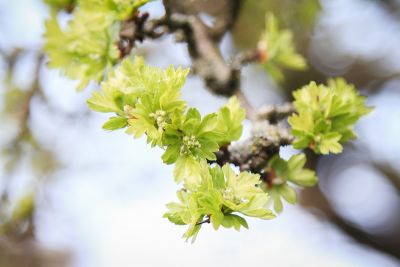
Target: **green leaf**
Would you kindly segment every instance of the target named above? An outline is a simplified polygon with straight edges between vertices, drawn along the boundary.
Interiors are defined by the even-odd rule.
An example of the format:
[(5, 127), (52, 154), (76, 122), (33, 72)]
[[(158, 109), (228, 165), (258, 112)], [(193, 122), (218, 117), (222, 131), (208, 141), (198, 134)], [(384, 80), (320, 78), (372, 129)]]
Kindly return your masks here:
[(274, 213), (271, 211), (267, 209), (263, 208), (258, 208), (260, 209), (249, 209), (243, 210), (240, 212), (248, 216), (255, 217), (262, 219), (272, 219), (276, 217)]
[(102, 128), (106, 130), (115, 130), (119, 129), (124, 128), (127, 126), (127, 119), (123, 117), (112, 117), (104, 124)]
[(261, 62), (266, 71), (278, 82), (282, 82), (284, 79), (282, 68), (298, 70), (303, 70), (307, 68), (306, 60), (299, 54), (296, 51), (293, 39), (293, 33), (288, 29), (279, 30), (277, 19), (271, 13), (266, 16), (266, 22), (265, 31), (261, 37), (258, 46), (259, 51), (261, 51), (266, 54), (266, 58), (265, 62)]
[(257, 186), (261, 183), (259, 174), (253, 174), (249, 172), (241, 172), (238, 176), (227, 163), (222, 168), (222, 169), (226, 178), (226, 187), (232, 195), (237, 196), (243, 198), (249, 198), (262, 192)]
[(175, 164), (174, 175), (175, 181), (178, 183), (184, 180), (187, 185), (188, 186), (194, 184), (198, 184), (200, 174), (201, 170), (201, 163), (192, 157), (188, 156), (184, 157), (179, 157)]
[(291, 182), (300, 186), (313, 186), (317, 183), (318, 179), (314, 171), (304, 168), (304, 166), (306, 162), (306, 158), (305, 154), (301, 153), (293, 156), (289, 159), (288, 163), (288, 174), (287, 179)]
[(48, 6), (54, 10), (59, 11), (57, 10), (63, 9), (67, 9), (73, 6), (74, 5), (76, 1), (74, 0), (44, 0), (44, 1)]
[(239, 231), (241, 227), (248, 229), (248, 225), (245, 219), (237, 215), (233, 214), (227, 214), (229, 215), (225, 215), (222, 222), (221, 223), (222, 226), (226, 228), (232, 228), (232, 226), (235, 230)]
[(217, 213), (213, 213), (210, 218), (214, 229), (217, 230), (218, 230), (224, 219), (224, 214), (221, 212), (215, 212)]
[(222, 134), (218, 144), (224, 145), (237, 140), (241, 137), (243, 128), (242, 123), (245, 118), (246, 114), (244, 109), (240, 107), (240, 103), (236, 97), (231, 97), (227, 104), (218, 110), (217, 116), (218, 122), (214, 130)]
[(279, 157), (279, 155), (274, 156), (269, 162), (267, 170), (270, 174), (269, 177), (272, 177), (269, 185), (264, 188), (272, 197), (274, 204), (274, 210), (279, 213), (283, 210), (283, 205), (281, 199), (281, 197), (291, 204), (295, 204), (297, 199), (295, 190), (289, 186), (289, 182), (301, 186), (312, 186), (316, 184), (318, 179), (314, 171), (304, 168), (306, 161), (305, 154), (301, 153), (293, 156), (287, 161)]
[(289, 186), (285, 184), (285, 185), (280, 186), (278, 189), (279, 194), (289, 203), (291, 204), (295, 204), (297, 199), (295, 190), (290, 187)]
[(341, 135), (338, 133), (334, 132), (319, 136), (318, 142), (315, 150), (316, 150), (321, 154), (322, 154), (335, 153), (333, 154), (341, 153), (343, 149), (342, 145), (338, 142), (341, 140)]
[(274, 209), (277, 213), (281, 213), (283, 210), (283, 206), (280, 196), (276, 196), (274, 199)]

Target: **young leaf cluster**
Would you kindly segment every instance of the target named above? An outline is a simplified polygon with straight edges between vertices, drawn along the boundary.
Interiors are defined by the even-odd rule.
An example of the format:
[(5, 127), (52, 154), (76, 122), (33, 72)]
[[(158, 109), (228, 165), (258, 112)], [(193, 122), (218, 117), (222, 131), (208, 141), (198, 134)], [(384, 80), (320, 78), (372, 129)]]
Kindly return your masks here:
[(164, 70), (146, 65), (141, 57), (136, 57), (134, 61), (128, 58), (122, 61), (120, 65), (110, 72), (108, 79), (101, 83), (101, 92), (95, 91), (87, 103), (92, 110), (115, 114), (102, 127), (107, 130), (126, 128), (126, 132), (137, 138), (146, 136), (148, 143), (152, 146), (157, 146), (165, 150), (162, 158), (165, 164), (175, 164), (174, 177), (177, 182), (183, 181), (185, 187), (177, 193), (181, 203), (173, 203), (168, 205), (170, 210), (166, 215), (173, 223), (190, 225), (185, 235), (187, 238), (195, 236), (200, 228), (200, 223), (206, 216), (217, 230), (220, 226), (238, 229), (242, 226), (247, 227), (246, 221), (236, 213), (265, 219), (274, 218), (273, 212), (264, 208), (269, 197), (260, 187), (260, 176), (244, 172), (237, 175), (228, 165), (211, 167), (207, 162), (216, 160), (216, 153), (222, 145), (226, 145), (240, 138), (242, 131), (242, 122), (245, 117), (245, 111), (240, 105), (236, 97), (232, 97), (219, 111), (202, 117), (198, 110), (194, 108), (186, 108), (186, 103), (181, 98), (181, 91), (188, 73), (187, 69), (176, 69), (172, 66)]
[(181, 98), (181, 89), (188, 73), (188, 69), (174, 69), (172, 66), (165, 70), (154, 67), (147, 66), (141, 57), (137, 57), (133, 63), (130, 59), (126, 59), (110, 73), (108, 79), (101, 84), (101, 92), (94, 92), (92, 97), (88, 101), (89, 108), (99, 112), (110, 112), (116, 114), (109, 121), (104, 124), (103, 128), (107, 130), (114, 130), (127, 127), (126, 132), (137, 138), (145, 135), (149, 144), (165, 149), (162, 159), (167, 164), (175, 164), (174, 177), (179, 182), (185, 177), (190, 177), (199, 173), (201, 161), (216, 159), (215, 152), (219, 150), (219, 146), (239, 139), (242, 131), (242, 123), (245, 114), (237, 99), (233, 98), (217, 112), (202, 117), (197, 109), (193, 108), (186, 109), (186, 103)]
[(239, 231), (241, 227), (249, 228), (247, 222), (241, 215), (265, 219), (271, 219), (276, 216), (269, 209), (265, 208), (268, 201), (268, 196), (260, 187), (260, 176), (257, 174), (252, 174), (248, 172), (242, 172), (237, 175), (228, 164), (221, 167), (217, 165), (211, 168), (207, 163), (202, 163), (201, 167), (199, 180), (195, 183), (186, 186), (186, 189), (178, 191), (177, 195), (180, 203), (169, 203), (167, 206), (169, 210), (164, 216), (177, 225), (188, 225), (189, 227), (183, 237), (196, 239), (195, 238), (201, 227), (204, 222), (211, 223), (215, 231), (221, 226), (227, 228), (233, 228)]
[(365, 105), (365, 98), (358, 93), (353, 85), (349, 84), (343, 79), (339, 78), (329, 80), (327, 86), (323, 85), (317, 85), (314, 81), (293, 93), (296, 113), (289, 118), (288, 121), (292, 128), (292, 133), (296, 138), (293, 144), (295, 149), (311, 148), (314, 152), (319, 154), (338, 153), (342, 152), (342, 144), (356, 137), (353, 128), (355, 123), (364, 115), (369, 113), (372, 109)]
[(279, 30), (278, 22), (275, 16), (269, 13), (266, 17), (266, 27), (258, 46), (259, 51), (265, 54), (265, 58), (262, 63), (263, 66), (273, 79), (279, 82), (283, 81), (284, 77), (282, 69), (283, 68), (298, 70), (303, 70), (307, 68), (306, 61), (303, 56), (296, 52), (296, 51), (293, 39), (293, 33), (288, 29)]
[[(65, 29), (60, 26), (56, 17), (56, 12), (46, 23), (46, 31), (45, 33), (46, 41), (44, 49), (49, 58), (49, 67), (61, 69), (62, 73), (69, 78), (81, 81), (77, 88), (80, 90), (84, 89), (90, 81), (100, 82), (103, 78), (108, 68), (115, 64), (119, 56), (119, 52), (115, 44), (118, 36), (119, 25), (118, 22), (128, 18), (136, 9), (147, 2), (149, 0), (79, 0)], [(59, 5), (67, 1), (50, 1), (50, 4)]]
[(292, 185), (309, 187), (313, 186), (317, 183), (318, 179), (314, 171), (304, 168), (306, 161), (305, 154), (301, 153), (293, 156), (287, 161), (283, 159), (278, 155), (274, 156), (269, 162), (266, 172), (268, 176), (267, 182), (263, 184), (264, 190), (269, 193), (273, 201), (274, 210), (279, 213), (283, 210), (282, 198), (291, 204), (295, 204), (297, 199), (295, 190), (290, 186)]

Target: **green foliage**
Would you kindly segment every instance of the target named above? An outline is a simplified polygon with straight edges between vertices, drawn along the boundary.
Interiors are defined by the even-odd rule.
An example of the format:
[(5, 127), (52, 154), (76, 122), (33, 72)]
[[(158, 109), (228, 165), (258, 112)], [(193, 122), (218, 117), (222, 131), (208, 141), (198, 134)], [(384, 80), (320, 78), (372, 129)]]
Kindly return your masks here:
[(45, 3), (52, 9), (58, 11), (56, 10), (64, 9), (68, 9), (72, 7), (75, 4), (76, 0), (44, 0)]
[(196, 161), (207, 160), (216, 160), (215, 152), (219, 150), (218, 140), (220, 139), (220, 135), (215, 130), (218, 121), (215, 113), (209, 114), (202, 119), (200, 114), (195, 108), (190, 108), (187, 112), (184, 117), (177, 118), (172, 125), (168, 126), (165, 133), (165, 144), (168, 146), (162, 158), (166, 164), (176, 163), (174, 174), (177, 181), (181, 181), (186, 175), (193, 175), (193, 173), (198, 173), (199, 164), (195, 163)]
[[(279, 145), (290, 142), (290, 138), (279, 138), (278, 125), (272, 125), (274, 130), (265, 135), (264, 128), (256, 126), (251, 140), (242, 147), (249, 151), (230, 151), (227, 146), (240, 139), (246, 114), (236, 97), (231, 97), (227, 103), (214, 113), (201, 115), (196, 108), (189, 107), (181, 97), (181, 90), (185, 83), (189, 70), (171, 66), (166, 69), (148, 66), (141, 57), (122, 59), (117, 47), (122, 22), (133, 21), (138, 25), (147, 19), (147, 15), (138, 16), (138, 8), (151, 0), (43, 0), (52, 8), (52, 16), (46, 23), (46, 40), (45, 49), (50, 61), (48, 66), (60, 69), (67, 77), (81, 81), (77, 89), (83, 89), (91, 82), (100, 82), (100, 91), (94, 91), (87, 104), (94, 111), (113, 114), (103, 125), (103, 129), (110, 131), (126, 128), (126, 133), (136, 138), (146, 137), (148, 144), (163, 150), (162, 161), (167, 164), (175, 164), (174, 175), (175, 181), (184, 187), (176, 193), (180, 202), (167, 204), (168, 210), (163, 216), (178, 225), (188, 225), (184, 238), (194, 240), (204, 223), (211, 223), (215, 231), (221, 227), (239, 229), (248, 226), (244, 216), (266, 219), (273, 219), (276, 215), (267, 207), (272, 199), (274, 210), (279, 213), (283, 210), (282, 199), (293, 205), (297, 200), (295, 186), (313, 186), (318, 181), (315, 172), (305, 168), (306, 158), (304, 154), (295, 155), (286, 161), (279, 157)], [(329, 80), (327, 86), (311, 83), (294, 93), (296, 113), (288, 119), (295, 139), (293, 146), (299, 149), (308, 147), (321, 154), (341, 152), (343, 143), (355, 137), (353, 126), (357, 119), (371, 111), (365, 105), (365, 99), (357, 93), (353, 86), (348, 84), (342, 79)], [(278, 20), (271, 14), (266, 17), (265, 30), (258, 44), (259, 60), (272, 78), (279, 82), (284, 78), (284, 69), (304, 70), (307, 66), (305, 59), (296, 52), (292, 30), (278, 28)], [(22, 198), (11, 215), (13, 221), (31, 219), (35, 208), (33, 194)], [(281, 1), (286, 6), (302, 6), (296, 15), (313, 20), (318, 9), (318, 0)], [(16, 88), (5, 94), (10, 103), (5, 105), (6, 110), (12, 113), (19, 110), (20, 100), (28, 93)], [(57, 19), (57, 12), (63, 9), (72, 13), (66, 27), (61, 27)], [(223, 162), (233, 162), (243, 169), (259, 170), (259, 174), (234, 171), (228, 163), (223, 166)], [(39, 162), (50, 154), (37, 150), (33, 157)], [(263, 140), (262, 149), (257, 148), (254, 139)], [(246, 159), (237, 160), (235, 152)], [(264, 6), (266, 1), (252, 1)], [(24, 138), (33, 139), (29, 131)], [(257, 160), (261, 166), (252, 167)], [(169, 27), (170, 33), (176, 30)]]
[(194, 237), (200, 228), (199, 222), (205, 218), (209, 218), (215, 230), (222, 226), (239, 230), (242, 226), (247, 228), (247, 222), (234, 212), (244, 215), (266, 219), (274, 218), (273, 212), (265, 208), (268, 199), (267, 195), (259, 186), (261, 182), (259, 175), (244, 172), (237, 174), (226, 164), (222, 169), (218, 166), (211, 168), (207, 162), (216, 160), (216, 153), (220, 147), (240, 138), (242, 131), (242, 122), (245, 117), (245, 111), (241, 108), (237, 97), (232, 97), (225, 106), (221, 107), (218, 112), (209, 114), (202, 117), (198, 110), (194, 108), (187, 109), (184, 101), (180, 99), (182, 88), (189, 70), (169, 68), (164, 70), (155, 67), (147, 66), (142, 58), (137, 57), (133, 63), (130, 59), (126, 59), (110, 73), (108, 79), (101, 84), (101, 92), (95, 91), (88, 101), (89, 107), (96, 111), (116, 114), (102, 126), (107, 130), (114, 130), (127, 127), (127, 132), (137, 138), (146, 135), (148, 143), (153, 146), (157, 145), (165, 150), (162, 159), (167, 164), (175, 164), (174, 176), (177, 182), (183, 181), (184, 188), (177, 193), (181, 203), (173, 203), (168, 205), (170, 211), (166, 216), (173, 222), (177, 224), (186, 224), (190, 226), (184, 237)]
[[(101, 83), (101, 92), (95, 91), (88, 101), (89, 107), (95, 111), (115, 114), (102, 127), (107, 130), (127, 128), (126, 132), (137, 138), (145, 136), (150, 146), (157, 146), (165, 150), (162, 158), (165, 164), (175, 164), (174, 177), (177, 182), (183, 182), (183, 189), (178, 192), (179, 203), (168, 203), (169, 211), (164, 215), (172, 222), (179, 225), (189, 225), (184, 237), (194, 239), (204, 223), (209, 221), (216, 230), (221, 226), (238, 230), (248, 225), (242, 215), (271, 220), (275, 215), (266, 207), (270, 194), (276, 213), (283, 210), (282, 198), (292, 204), (296, 204), (296, 193), (292, 186), (313, 186), (318, 181), (314, 172), (304, 168), (306, 158), (304, 154), (298, 154), (285, 161), (277, 155), (271, 158), (266, 167), (262, 184), (259, 175), (247, 172), (235, 173), (229, 165), (211, 167), (208, 162), (216, 161), (216, 152), (221, 148), (240, 138), (245, 112), (241, 107), (237, 98), (233, 97), (215, 113), (202, 116), (196, 108), (186, 108), (186, 103), (181, 98), (181, 91), (189, 71), (185, 69), (176, 69), (171, 66), (165, 70), (146, 65), (142, 58), (136, 57), (134, 61), (128, 58), (122, 61), (115, 69), (111, 70), (107, 79)], [(321, 132), (324, 136), (323, 142), (317, 144), (319, 151), (324, 151), (322, 146), (329, 146), (330, 151), (334, 151), (337, 142), (350, 138), (352, 132), (350, 122), (354, 123), (359, 117), (370, 110), (364, 106), (364, 99), (357, 94), (354, 89), (341, 79), (329, 81), (329, 87), (318, 86), (313, 83), (294, 93), (297, 113), (288, 120), (297, 139), (293, 145), (297, 148), (305, 142), (300, 139), (304, 135), (314, 137)], [(315, 119), (325, 118), (325, 114), (332, 122), (329, 128), (313, 128)], [(310, 142), (304, 146), (309, 146), (314, 139), (306, 139)], [(307, 129), (312, 135), (298, 129)]]
[(256, 45), (264, 29), (264, 24), (265, 14), (269, 12), (273, 13), (284, 27), (289, 28), (294, 32), (295, 38), (297, 40), (309, 39), (309, 34), (313, 27), (316, 18), (321, 8), (319, 0), (269, 0), (265, 1), (255, 0), (245, 0), (241, 5), (239, 15), (235, 22), (233, 30), (233, 35), (235, 43), (242, 48), (253, 49)]
[(0, 234), (4, 236), (8, 234), (15, 235), (22, 234), (27, 231), (26, 226), (31, 223), (34, 214), (35, 208), (35, 198), (34, 194), (30, 192), (17, 199), (8, 212), (4, 213), (6, 209), (2, 208), (0, 216)]
[(297, 114), (292, 115), (288, 121), (292, 128), (292, 133), (296, 138), (292, 146), (298, 149), (309, 147), (316, 153), (322, 154), (335, 153), (341, 153), (343, 144), (356, 136), (353, 130), (354, 124), (358, 121), (360, 117), (369, 113), (372, 109), (365, 106), (365, 98), (358, 93), (353, 85), (346, 83), (345, 79), (330, 79), (327, 86), (323, 85), (317, 85), (314, 81), (293, 93), (295, 100), (294, 104), (296, 108)]
[(292, 184), (299, 186), (306, 186), (308, 187), (313, 186), (317, 183), (318, 179), (314, 171), (304, 168), (306, 162), (306, 158), (304, 154), (298, 154), (293, 156), (287, 161), (279, 157), (279, 155), (274, 156), (269, 162), (267, 172), (269, 175), (268, 184), (264, 185), (265, 190), (270, 194), (274, 202), (274, 210), (280, 213), (283, 209), (281, 198), (285, 199), (289, 204), (296, 204), (296, 191), (289, 185)]
[(104, 78), (106, 68), (111, 65), (118, 57), (118, 52), (116, 48), (113, 44), (114, 40), (113, 35), (117, 34), (107, 27), (108, 25), (102, 17), (95, 13), (79, 11), (74, 13), (74, 17), (70, 22), (66, 30), (62, 31), (55, 16), (46, 22), (46, 31), (45, 35), (47, 39), (45, 46), (45, 50), (50, 58), (49, 67), (61, 69), (63, 74), (69, 78), (79, 80), (78, 90), (84, 89), (91, 80), (100, 81)]
[(78, 0), (79, 6), (82, 9), (89, 11), (95, 12), (99, 14), (103, 14), (110, 18), (110, 20), (123, 20), (129, 18), (133, 13), (136, 10), (141, 6), (153, 0)]
[(210, 167), (207, 163), (202, 163), (200, 170), (201, 175), (197, 184), (194, 184), (187, 189), (180, 190), (177, 194), (181, 203), (171, 203), (167, 205), (169, 210), (164, 216), (174, 223), (180, 225), (190, 225), (183, 237), (196, 239), (195, 238), (201, 227), (204, 219), (209, 220), (216, 231), (221, 226), (238, 230), (242, 227), (248, 228), (246, 220), (238, 214), (265, 219), (273, 219), (275, 216), (270, 210), (265, 208), (268, 198), (267, 194), (259, 187), (261, 181), (258, 174), (252, 174), (247, 172), (235, 173), (227, 163), (222, 168), (218, 166)]
[(272, 14), (266, 15), (266, 27), (259, 43), (258, 49), (266, 54), (265, 62), (262, 64), (266, 71), (270, 74), (272, 78), (279, 82), (283, 81), (284, 77), (282, 70), (284, 68), (298, 70), (303, 70), (307, 68), (306, 60), (301, 55), (296, 52), (295, 46), (293, 40), (293, 35), (291, 31), (287, 29), (281, 30), (279, 28), (277, 19)]
[(246, 114), (244, 109), (240, 107), (240, 103), (236, 97), (232, 97), (225, 106), (221, 107), (217, 114), (219, 116), (217, 117), (218, 121), (217, 126), (215, 130), (222, 133), (221, 138), (219, 141), (219, 145), (225, 145), (237, 140), (241, 137), (243, 128), (242, 123), (245, 118)]
[(60, 69), (65, 76), (80, 81), (78, 88), (80, 90), (84, 89), (90, 81), (99, 82), (103, 80), (105, 75), (112, 65), (115, 64), (119, 56), (119, 52), (115, 44), (117, 40), (119, 27), (118, 22), (127, 18), (140, 6), (149, 1), (138, 0), (82, 0), (77, 2), (78, 6), (74, 10), (72, 17), (64, 31), (60, 26), (54, 13), (50, 19), (46, 22), (46, 31), (45, 33), (46, 41), (44, 49), (49, 57), (49, 67)]
[(12, 212), (11, 219), (13, 221), (19, 221), (24, 220), (32, 216), (33, 211), (35, 207), (35, 197), (33, 193), (28, 193), (19, 199), (16, 204)]
[(180, 97), (182, 88), (189, 70), (170, 67), (164, 70), (155, 67), (147, 66), (142, 58), (137, 57), (133, 63), (128, 57), (120, 65), (110, 72), (108, 79), (101, 84), (101, 92), (95, 91), (88, 101), (89, 107), (95, 111), (115, 113), (118, 117), (112, 117), (102, 127), (107, 130), (114, 130), (127, 127), (127, 133), (132, 135), (136, 138), (146, 135), (148, 143), (165, 149), (162, 159), (167, 164), (175, 164), (174, 176), (177, 181), (181, 181), (186, 177), (191, 177), (199, 173), (200, 162), (204, 160), (216, 160), (215, 153), (220, 147), (240, 138), (242, 131), (242, 122), (245, 117), (245, 112), (236, 97), (231, 98), (217, 113), (208, 114), (202, 118), (199, 112), (194, 108), (190, 108), (185, 112), (186, 104)]

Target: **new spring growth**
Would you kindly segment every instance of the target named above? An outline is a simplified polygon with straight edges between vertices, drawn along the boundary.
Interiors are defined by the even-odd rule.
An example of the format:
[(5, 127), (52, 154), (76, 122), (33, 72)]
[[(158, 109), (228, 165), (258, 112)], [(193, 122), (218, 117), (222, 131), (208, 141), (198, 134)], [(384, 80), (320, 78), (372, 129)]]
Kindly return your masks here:
[(154, 119), (157, 127), (158, 127), (158, 131), (161, 132), (164, 130), (167, 125), (167, 115), (166, 111), (162, 110), (158, 110), (154, 113), (150, 113), (149, 116)]
[(201, 148), (201, 145), (194, 135), (190, 135), (192, 136), (184, 136), (182, 140), (183, 141), (180, 150), (180, 154), (183, 155), (187, 155), (191, 154), (191, 151), (192, 149)]

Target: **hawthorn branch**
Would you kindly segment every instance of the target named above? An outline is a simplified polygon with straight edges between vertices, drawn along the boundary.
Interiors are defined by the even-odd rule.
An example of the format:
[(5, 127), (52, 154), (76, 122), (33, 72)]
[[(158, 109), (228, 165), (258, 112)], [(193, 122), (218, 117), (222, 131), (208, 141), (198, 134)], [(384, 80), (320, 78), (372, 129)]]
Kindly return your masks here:
[(263, 173), (266, 166), (267, 166), (268, 162), (274, 155), (278, 154), (281, 146), (285, 146), (291, 144), (293, 140), (293, 138), (286, 127), (280, 124), (275, 125), (271, 124), (267, 121), (257, 121), (253, 123), (253, 127), (251, 137), (244, 141), (227, 146), (222, 146), (216, 154), (217, 159), (216, 164), (223, 165), (226, 163), (232, 163), (239, 167), (241, 171), (250, 171), (254, 173)]
[(132, 17), (122, 23), (121, 28), (119, 35), (119, 41), (117, 42), (117, 46), (120, 52), (120, 59), (130, 54), (131, 51), (135, 45), (135, 42), (142, 42), (146, 39), (157, 39), (161, 37), (166, 33), (165, 28), (165, 19), (164, 17), (157, 19), (148, 20), (149, 16), (148, 12), (142, 13), (137, 12), (132, 15)]
[(216, 43), (209, 33), (208, 28), (200, 18), (194, 15), (187, 15), (179, 13), (167, 14), (167, 23), (170, 30), (182, 34), (183, 41), (187, 43), (190, 57), (191, 57), (194, 73), (201, 77), (205, 82), (207, 87), (214, 93), (218, 95), (231, 96), (239, 89), (240, 81), (240, 71), (228, 65), (223, 58), (217, 42)]
[(273, 124), (275, 124), (279, 121), (288, 117), (294, 113), (296, 111), (294, 105), (291, 103), (286, 103), (280, 106), (269, 105), (261, 107), (258, 111), (257, 115), (257, 119), (260, 120), (266, 120)]

